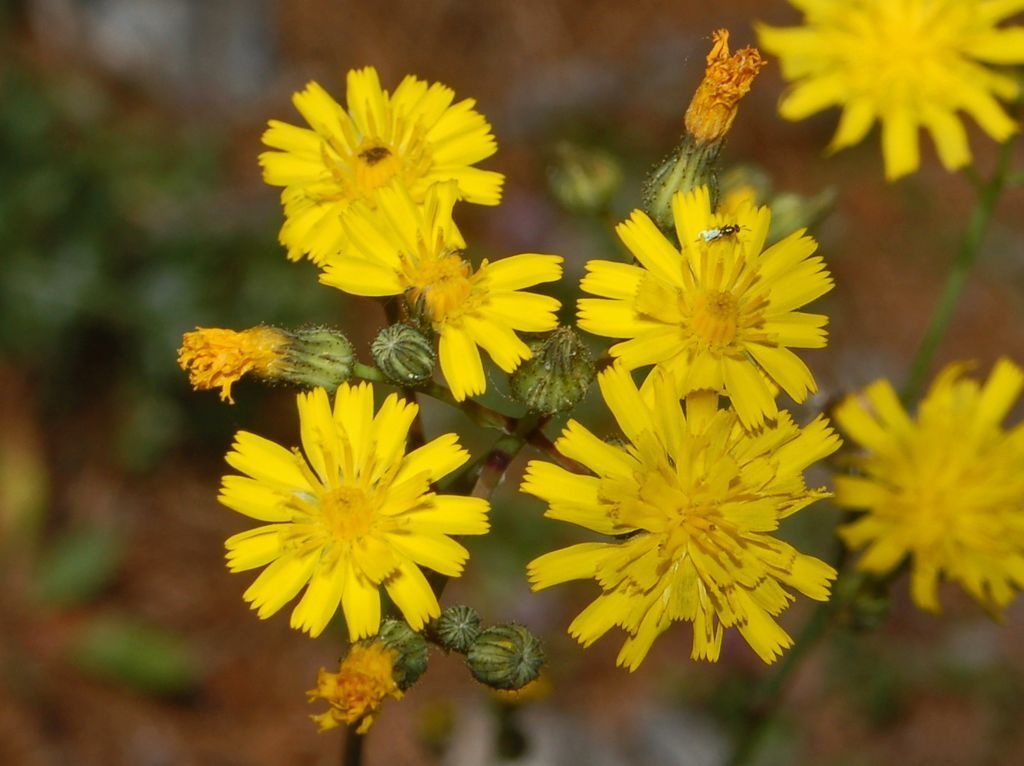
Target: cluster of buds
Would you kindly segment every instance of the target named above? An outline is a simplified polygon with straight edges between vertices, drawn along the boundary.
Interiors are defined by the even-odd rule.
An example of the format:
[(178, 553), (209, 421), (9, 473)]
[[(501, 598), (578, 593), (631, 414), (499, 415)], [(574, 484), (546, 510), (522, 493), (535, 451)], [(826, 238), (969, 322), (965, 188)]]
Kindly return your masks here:
[[(311, 716), (323, 732), (344, 725), (356, 726), (355, 732), (362, 734), (367, 731), (387, 698), (399, 699), (426, 671), (428, 663), (428, 647), (426, 639), (401, 620), (389, 619), (382, 622), (378, 635), (352, 644), (335, 673), (322, 668), (318, 674), (316, 687), (306, 692), (310, 702), (321, 700), (328, 704), (327, 711)], [(447, 607), (431, 627), (428, 635), (444, 649), (465, 655), (467, 665), (474, 678), (496, 691), (518, 692), (538, 680), (544, 661), (544, 653), (539, 640), (522, 625), (504, 624), (482, 629), (479, 614), (469, 606)]]
[(467, 667), (476, 680), (492, 689), (502, 691), (518, 691), (537, 680), (545, 661), (544, 650), (538, 638), (522, 625), (511, 623), (497, 625), (482, 629), (480, 615), (471, 607), (459, 605), (446, 608), (432, 627), (431, 635), (443, 649), (465, 655)]
[[(368, 371), (357, 362), (352, 345), (340, 331), (324, 327), (312, 327), (291, 331), (263, 325), (240, 331), (216, 328), (199, 328), (184, 335), (178, 358), (181, 367), (189, 372), (191, 385), (197, 390), (220, 389), (221, 399), (233, 403), (232, 386), (244, 376), (250, 375), (266, 383), (283, 383), (305, 388), (323, 387), (330, 392), (361, 371)], [(584, 398), (594, 378), (595, 368), (589, 351), (571, 327), (560, 327), (545, 337), (530, 341), (532, 356), (523, 362), (510, 377), (511, 395), (531, 412), (547, 415), (570, 410)], [(371, 356), (381, 374), (397, 387), (414, 388), (431, 379), (437, 358), (431, 339), (411, 324), (398, 323), (383, 328), (371, 344)]]

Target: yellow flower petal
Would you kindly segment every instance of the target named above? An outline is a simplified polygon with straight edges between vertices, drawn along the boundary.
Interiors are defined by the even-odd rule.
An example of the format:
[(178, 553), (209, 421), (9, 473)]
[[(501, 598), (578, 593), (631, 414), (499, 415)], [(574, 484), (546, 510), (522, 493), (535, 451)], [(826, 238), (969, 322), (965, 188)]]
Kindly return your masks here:
[(456, 401), (462, 401), (469, 397), (481, 394), (486, 390), (486, 381), (478, 349), (472, 338), (464, 330), (449, 326), (444, 328), (439, 343), (439, 360), (442, 373), (449, 384)]

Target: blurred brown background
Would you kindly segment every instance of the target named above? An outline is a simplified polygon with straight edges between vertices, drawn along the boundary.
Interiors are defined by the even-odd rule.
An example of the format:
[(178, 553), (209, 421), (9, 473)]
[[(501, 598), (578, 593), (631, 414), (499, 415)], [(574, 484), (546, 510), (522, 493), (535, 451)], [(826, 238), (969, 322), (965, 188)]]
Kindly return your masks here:
[[(782, 1), (669, 2), (594, 0), (357, 3), (304, 0), (8, 0), (0, 4), (0, 264), (0, 765), (338, 764), (341, 736), (315, 733), (304, 698), (318, 668), (335, 663), (343, 645), (340, 631), (313, 641), (287, 627), (287, 610), (261, 623), (240, 599), (249, 577), (225, 571), (221, 542), (248, 523), (214, 502), (224, 454), (236, 429), (247, 428), (289, 444), (296, 441), (292, 393), (240, 384), (234, 408), (190, 390), (174, 360), (181, 333), (194, 327), (330, 321), (349, 330), (362, 352), (383, 320), (372, 305), (317, 285), (312, 265), (287, 263), (275, 239), (280, 216), (276, 190), (261, 185), (256, 159), (260, 133), (270, 117), (298, 123), (288, 96), (313, 78), (342, 100), (345, 70), (372, 63), (388, 88), (409, 72), (475, 98), (498, 136), (500, 152), (485, 165), (508, 175), (503, 205), (460, 210), (477, 257), (530, 251), (562, 253), (570, 278), (560, 295), (569, 304), (584, 261), (611, 253), (607, 222), (562, 211), (546, 184), (558, 140), (607, 149), (625, 171), (612, 207), (615, 221), (637, 206), (642, 177), (678, 140), (682, 113), (700, 77), (712, 29), (728, 27), (736, 47), (754, 42), (751, 21), (794, 22), (798, 15)], [(613, 668), (617, 636), (582, 652), (564, 632), (569, 619), (593, 594), (585, 583), (530, 596), (522, 572), (527, 560), (573, 534), (541, 519), (540, 504), (517, 497), (510, 481), (494, 498), (495, 533), (474, 542), (467, 574), (446, 596), (478, 605), (488, 620), (519, 619), (547, 639), (554, 692), (548, 699), (501, 719), (455, 658), (435, 653), (428, 676), (399, 703), (390, 703), (368, 738), (368, 764), (718, 764), (727, 750), (732, 711), (765, 669), (734, 635), (716, 667), (689, 661), (689, 627), (671, 629), (635, 675)], [(759, 764), (1015, 764), (1024, 762), (1024, 607), (1016, 603), (999, 625), (951, 589), (941, 618), (912, 610), (901, 581), (888, 618), (874, 633), (836, 638), (802, 668)], [(822, 155), (837, 114), (789, 125), (773, 112), (784, 84), (770, 63), (743, 104), (723, 159), (762, 166), (777, 191), (815, 194), (834, 187), (836, 207), (815, 231), (838, 285), (819, 305), (831, 318), (831, 346), (805, 355), (823, 388), (804, 416), (882, 374), (902, 378), (973, 204), (966, 180), (943, 172), (926, 146), (923, 170), (897, 186), (883, 183), (877, 138), (831, 158)], [(969, 357), (987, 367), (1002, 353), (1024, 363), (1024, 197), (1018, 189), (1006, 195), (938, 361)], [(789, 534), (827, 554), (834, 515), (811, 511)], [(488, 441), (455, 415), (430, 408), (428, 426), (461, 429), (476, 449)], [(974, 130), (971, 140), (982, 174), (992, 165), (993, 147)], [(782, 620), (792, 630), (800, 625), (806, 605), (798, 603)], [(581, 417), (598, 418), (591, 400)]]

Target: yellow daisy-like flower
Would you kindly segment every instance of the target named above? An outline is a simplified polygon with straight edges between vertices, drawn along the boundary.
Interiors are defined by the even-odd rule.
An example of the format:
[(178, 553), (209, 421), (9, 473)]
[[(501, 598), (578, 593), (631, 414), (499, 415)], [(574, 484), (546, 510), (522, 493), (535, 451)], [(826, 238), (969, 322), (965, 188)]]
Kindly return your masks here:
[(513, 255), (493, 262), (483, 261), (476, 270), (464, 256), (465, 243), (451, 217), (458, 187), (450, 182), (433, 186), (419, 206), (403, 186), (393, 185), (380, 190), (375, 211), (362, 204), (354, 204), (343, 219), (350, 243), (346, 254), (332, 259), (320, 276), (322, 282), (356, 295), (379, 296), (404, 295), (412, 311), (424, 319), (438, 335), (440, 368), (457, 401), (485, 392), (486, 380), (478, 347), (484, 349), (499, 368), (510, 373), (532, 352), (514, 331), (543, 332), (557, 327), (558, 299), (522, 291), (526, 288), (561, 278), (561, 256), (534, 254)]
[(403, 694), (394, 678), (394, 664), (398, 654), (396, 650), (390, 649), (380, 642), (376, 641), (368, 644), (358, 643), (353, 645), (335, 673), (329, 673), (322, 667), (318, 673), (316, 688), (307, 692), (308, 701), (325, 700), (329, 706), (328, 711), (310, 717), (318, 724), (320, 733), (342, 726), (360, 723), (355, 732), (362, 735), (368, 731), (386, 698), (402, 699)]
[(657, 636), (676, 620), (693, 622), (693, 659), (718, 660), (724, 627), (736, 627), (761, 659), (770, 663), (793, 641), (774, 619), (793, 599), (785, 585), (817, 600), (827, 600), (835, 569), (771, 535), (782, 520), (829, 493), (805, 487), (803, 469), (836, 450), (840, 441), (821, 416), (801, 431), (784, 412), (775, 424), (754, 435), (743, 428), (733, 410), (719, 410), (710, 395), (695, 395), (683, 413), (673, 385), (661, 371), (654, 372), (651, 402), (640, 395), (629, 374), (618, 364), (599, 375), (599, 386), (628, 443), (620, 447), (602, 441), (573, 420), (556, 443), (559, 452), (589, 468), (596, 476), (574, 474), (547, 462), (531, 461), (521, 488), (550, 504), (546, 516), (619, 538), (612, 542), (586, 542), (549, 553), (529, 563), (529, 578), (535, 590), (575, 579), (595, 578), (603, 592), (571, 624), (568, 631), (586, 647), (616, 625), (628, 634), (617, 661), (632, 670), (639, 666)]
[(866, 451), (855, 463), (863, 475), (836, 478), (836, 502), (843, 507), (866, 510), (857, 520), (841, 528), (840, 535), (851, 549), (867, 548), (857, 567), (877, 575), (890, 572), (909, 556), (911, 568), (911, 596), (920, 609), (939, 612), (937, 585), (940, 576), (957, 582), (986, 608), (996, 613), (1011, 601), (1016, 590), (1024, 586), (1024, 423), (1006, 432), (1000, 425), (1024, 389), (1024, 371), (1004, 358), (998, 362), (984, 385), (963, 375), (970, 366), (952, 363), (939, 374), (920, 405), (915, 420), (907, 414), (889, 382), (882, 379), (868, 387), (861, 396), (850, 396), (834, 412), (837, 425)]
[(406, 455), (406, 436), (419, 408), (394, 394), (387, 398), (375, 416), (372, 385), (340, 385), (332, 408), (323, 388), (297, 396), (304, 456), (251, 433), (239, 432), (226, 462), (243, 474), (224, 477), (219, 499), (226, 507), (267, 524), (233, 536), (226, 541), (228, 568), (236, 572), (266, 567), (243, 595), (262, 619), (270, 617), (307, 586), (291, 617), (291, 626), (317, 637), (341, 605), (352, 641), (378, 633), (381, 609), (379, 590), (382, 586), (414, 631), (440, 613), (438, 602), (420, 567), (424, 565), (446, 576), (459, 576), (469, 553), (449, 535), (486, 534), (489, 504), (482, 498), (434, 494), (431, 485), (463, 464), (469, 457), (453, 433), (441, 436)]
[(1016, 99), (1020, 89), (1015, 79), (988, 66), (1024, 63), (1024, 27), (999, 28), (997, 24), (1024, 9), (1022, 0), (790, 0), (805, 13), (804, 26), (785, 28), (758, 25), (761, 46), (780, 58), (783, 76), (796, 83), (780, 102), (780, 113), (789, 120), (799, 120), (832, 106), (843, 106), (842, 118), (830, 148), (836, 150), (861, 142), (877, 118), (882, 124), (882, 147), (887, 178), (892, 180), (916, 170), (919, 165), (918, 131), (921, 126), (930, 132), (943, 165), (952, 170), (969, 164), (971, 157), (965, 130), (958, 113), (967, 112), (995, 141), (1004, 142), (1018, 127), (998, 102)]
[(579, 300), (579, 327), (597, 335), (629, 339), (611, 347), (610, 352), (630, 370), (655, 363), (668, 370), (676, 382), (680, 396), (703, 388), (728, 395), (745, 427), (755, 427), (778, 414), (772, 381), (799, 403), (817, 388), (809, 369), (789, 348), (817, 348), (825, 346), (827, 316), (795, 311), (832, 289), (833, 283), (821, 257), (813, 256), (818, 244), (800, 229), (763, 251), (770, 221), (769, 208), (744, 205), (733, 215), (712, 214), (707, 186), (691, 192), (675, 194), (672, 207), (680, 249), (671, 243), (643, 211), (636, 211), (616, 231), (640, 265), (598, 260), (589, 262), (581, 287), (586, 292), (602, 298)]
[(495, 153), (497, 147), (489, 125), (470, 98), (453, 104), (454, 92), (443, 84), (429, 84), (412, 76), (405, 77), (392, 95), (382, 89), (375, 69), (368, 67), (347, 73), (347, 108), (343, 108), (314, 81), (293, 97), (293, 103), (312, 129), (300, 128), (272, 119), (262, 141), (274, 150), (259, 155), (266, 183), (285, 187), (281, 195), (286, 218), (279, 237), (288, 250), (288, 257), (296, 260), (307, 254), (318, 265), (345, 246), (340, 216), (354, 200), (367, 200), (372, 206), (375, 191), (397, 178), (421, 202), (430, 185), (439, 181), (456, 180), (460, 198), (477, 204), (496, 205), (500, 200), (503, 175), (472, 166)]

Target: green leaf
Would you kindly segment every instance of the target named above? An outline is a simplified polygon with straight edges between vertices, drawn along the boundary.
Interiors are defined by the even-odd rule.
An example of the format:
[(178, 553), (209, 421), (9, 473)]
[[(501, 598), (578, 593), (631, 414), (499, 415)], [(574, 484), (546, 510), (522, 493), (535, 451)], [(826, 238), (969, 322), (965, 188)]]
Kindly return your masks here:
[(200, 664), (192, 646), (183, 639), (165, 630), (141, 624), (126, 618), (104, 618), (87, 626), (77, 638), (71, 650), (71, 660), (82, 671), (101, 679), (124, 685), (147, 694), (158, 696), (181, 696), (195, 691), (201, 684)]
[(89, 527), (70, 530), (57, 539), (44, 556), (37, 569), (35, 587), (37, 597), (43, 602), (57, 606), (71, 606), (86, 602), (96, 597), (111, 581), (115, 575), (122, 557), (122, 547), (117, 537), (110, 530), (97, 527)]

